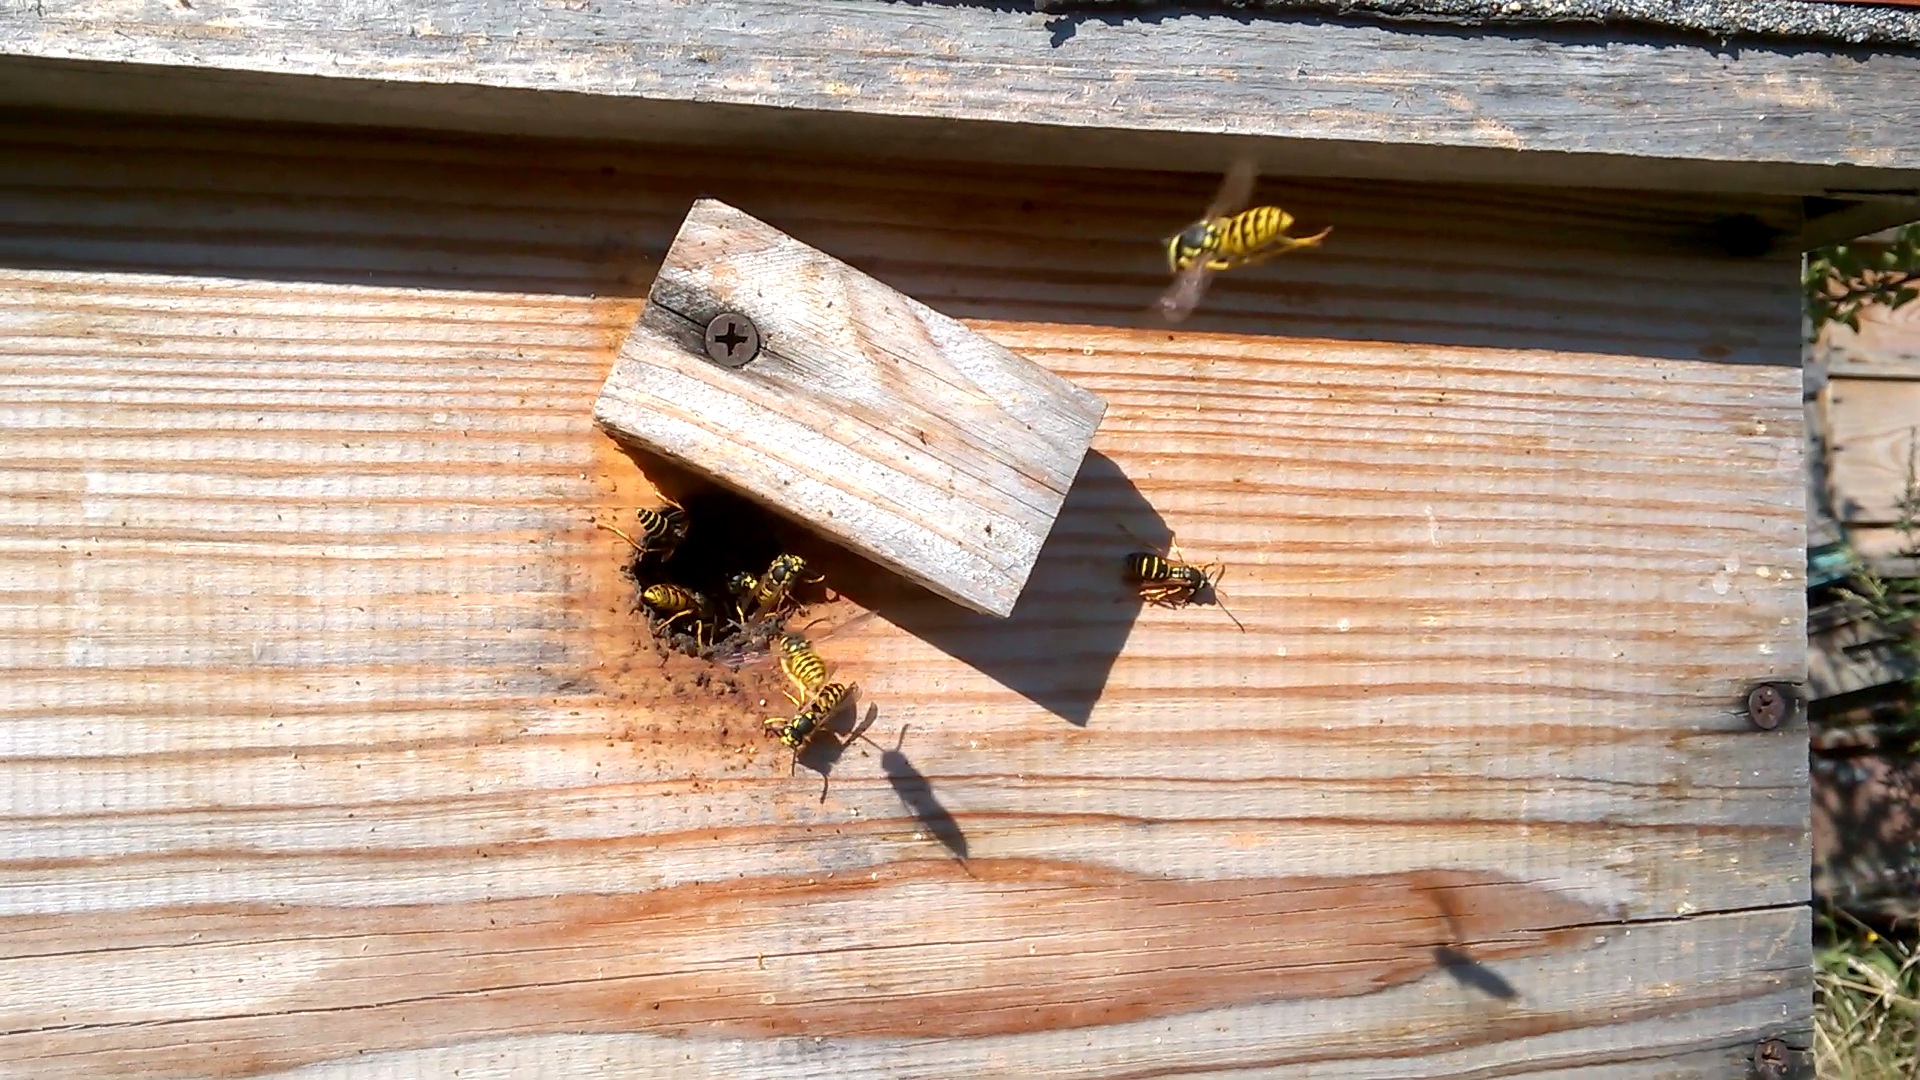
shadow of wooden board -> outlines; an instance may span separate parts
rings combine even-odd
[[[1808,809],[1805,729],[1751,730],[1740,706],[1753,681],[1804,677],[1801,425],[1794,260],[1733,260],[1702,246],[1702,221],[1745,206],[1691,198],[1313,183],[1271,185],[1304,222],[1338,224],[1327,250],[1221,280],[1189,333],[1126,326],[1165,281],[1155,240],[1206,200],[1208,181],[1144,173],[763,160],[747,171],[689,150],[80,123],[0,127],[0,479],[0,799],[0,1062],[16,1076],[515,1075],[537,1070],[691,1076],[1136,1076],[1314,1068],[1325,1074],[1733,1076],[1762,1037],[1803,1038],[1809,1014]],[[1018,610],[997,621],[847,567],[834,583],[884,615],[832,640],[829,658],[859,681],[878,743],[845,750],[826,796],[768,739],[749,671],[731,694],[664,673],[633,620],[621,544],[590,521],[651,500],[648,483],[592,424],[591,406],[673,229],[702,190],[835,255],[1103,397],[1111,410]],[[1124,517],[1145,506],[1192,557],[1226,562],[1225,597],[1246,633],[1211,606],[1139,611],[1117,579]]]

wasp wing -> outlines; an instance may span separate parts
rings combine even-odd
[[[1152,310],[1163,321],[1170,324],[1182,321],[1193,311],[1204,294],[1214,273],[1201,260],[1177,275],[1173,283],[1160,297]]]
[[[783,632],[784,619],[774,620],[768,619],[754,622],[754,627],[758,632],[744,635],[745,639],[731,643],[729,647],[717,653],[715,658],[735,670],[751,665],[757,668],[775,662],[774,640]],[[862,625],[877,616],[879,612],[870,610],[836,624],[817,635],[807,634],[808,629],[825,619],[816,619],[791,632],[799,634],[815,645]]]
[[[1153,310],[1163,322],[1170,324],[1182,321],[1194,310],[1205,293],[1213,272],[1207,269],[1203,258],[1175,276],[1174,282],[1159,298]],[[1257,170],[1251,158],[1241,157],[1233,161],[1202,218],[1203,222],[1238,213],[1250,200],[1257,177]]]
[[[1257,170],[1251,158],[1241,156],[1230,165],[1212,202],[1206,210],[1205,219],[1211,219],[1234,214],[1245,208],[1251,197],[1257,177]]]

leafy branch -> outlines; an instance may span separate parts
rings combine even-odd
[[[1858,332],[1861,312],[1877,305],[1892,310],[1920,297],[1920,222],[1896,228],[1890,244],[1848,242],[1819,249],[1809,254],[1803,266],[1803,292],[1807,316],[1815,335],[1829,322],[1839,322]]]

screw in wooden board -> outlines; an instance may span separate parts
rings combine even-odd
[[[1791,700],[1787,692],[1773,684],[1761,684],[1748,694],[1747,707],[1750,720],[1756,727],[1766,730],[1776,729],[1788,716]]]
[[[723,312],[708,323],[705,335],[705,346],[707,354],[714,362],[730,368],[741,368],[754,359],[761,347],[760,335],[752,321],[737,313]]]
[[[1757,1046],[1754,1058],[1753,1077],[1757,1080],[1784,1080],[1793,1074],[1793,1052],[1785,1043],[1777,1039],[1768,1039]]]

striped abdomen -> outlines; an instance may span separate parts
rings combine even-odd
[[[704,607],[704,601],[698,594],[679,586],[670,584],[658,584],[647,587],[642,593],[641,598],[644,604],[659,614],[673,616],[696,613]]]
[[[1166,582],[1175,572],[1175,565],[1155,554],[1142,552],[1128,555],[1125,562],[1125,572],[1128,581],[1136,583]]]
[[[781,671],[802,694],[809,693],[825,684],[827,669],[824,661],[804,638],[795,634],[784,634],[779,642],[782,653],[779,662]]]
[[[1234,258],[1244,258],[1256,253],[1268,245],[1291,224],[1291,216],[1277,207],[1260,205],[1223,220],[1216,220],[1213,249],[1216,254]]]
[[[649,548],[661,548],[673,546],[685,538],[687,527],[685,513],[676,507],[669,507],[664,510],[640,509],[635,512],[641,535]]]

